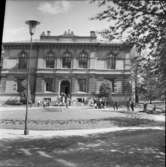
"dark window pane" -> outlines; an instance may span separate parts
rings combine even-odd
[[[116,67],[116,56],[114,55],[110,55],[112,56],[108,57],[107,62],[107,68],[110,69],[115,69]]]
[[[67,52],[68,53],[65,53],[62,59],[62,67],[65,68],[71,68],[71,54]]]
[[[19,57],[18,68],[21,69],[27,69],[27,55],[24,53],[22,53]]]
[[[51,78],[47,78],[45,81],[46,87],[46,91],[53,91],[53,79]]]
[[[87,54],[83,52],[83,53],[80,54],[79,61],[79,67],[82,68],[87,68],[88,66],[88,55]]]
[[[54,59],[46,59],[46,68],[54,68]]]
[[[54,56],[52,52],[51,52],[47,54],[46,59],[46,68],[54,68],[55,61]]]

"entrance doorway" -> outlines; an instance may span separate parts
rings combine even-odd
[[[61,82],[60,89],[60,93],[65,93],[67,95],[71,94],[70,93],[70,82],[66,80],[65,80]]]

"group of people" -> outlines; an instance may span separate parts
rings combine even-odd
[[[46,99],[45,99],[42,101],[39,100],[37,103],[37,105],[38,107],[43,106],[44,108],[48,106],[50,106],[50,100]]]
[[[106,102],[101,98],[94,98],[93,101],[93,105],[96,109],[100,109],[105,108],[106,104]],[[128,101],[126,103],[127,111],[134,111],[135,105],[133,100],[132,99],[128,99]],[[121,105],[117,102],[119,101],[113,101],[112,104],[112,106],[114,110],[115,112],[115,110],[118,111],[118,110],[120,106]]]
[[[62,94],[61,95],[59,98],[58,103],[59,104],[67,107],[66,108],[71,105],[71,97],[68,95],[64,93]],[[93,105],[96,109],[100,109],[105,108],[106,104],[107,103],[103,100],[105,99],[99,98],[94,98],[93,101]],[[127,111],[134,111],[134,101],[132,99],[128,99],[128,101],[126,103]],[[50,106],[50,102],[52,102],[48,99],[44,99],[43,101],[38,101],[37,105],[38,107],[41,106],[45,107]],[[118,111],[120,105],[119,104],[117,101],[114,101],[112,104],[113,109]]]
[[[61,105],[66,106],[67,109],[68,107],[69,106],[71,105],[71,100],[70,96],[64,93],[62,93],[58,99],[58,105]],[[46,98],[47,99],[45,99],[42,101],[39,100],[37,103],[37,106],[40,107],[41,106],[46,107],[50,106],[51,100]]]
[[[131,108],[131,111],[134,111],[134,106],[135,108],[134,101],[130,99],[126,102],[127,111],[130,111]],[[112,103],[114,104],[113,105],[114,111],[119,109],[119,106],[117,101],[116,101]]]
[[[134,106],[135,108],[134,103],[134,101],[130,99],[127,101],[127,110],[130,111],[130,108],[133,112],[134,110]]]
[[[101,98],[97,99],[93,99],[94,107],[97,109],[101,109],[105,107],[105,103],[103,99]]]

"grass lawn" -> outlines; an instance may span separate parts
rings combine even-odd
[[[7,167],[11,166],[12,167],[16,166],[19,167],[165,167],[165,135],[164,130],[127,130],[125,131],[121,131],[102,134],[98,134],[81,137],[82,136],[64,137],[57,137],[45,139],[29,139],[7,140],[0,140],[0,166]]]
[[[104,110],[88,109],[84,109],[80,108],[68,108],[70,109],[62,108],[45,108],[47,109],[39,108],[32,108],[29,110],[28,119],[28,125],[29,129],[36,130],[49,130],[78,129],[102,128],[103,128],[115,126],[164,126],[165,122],[165,118],[164,116],[147,114],[145,113],[131,112],[126,113],[122,111],[115,112],[108,109]],[[0,128],[19,129],[24,129],[25,108],[18,108],[20,109],[6,110],[0,111]],[[155,118],[162,118],[162,121],[156,121],[152,119]]]

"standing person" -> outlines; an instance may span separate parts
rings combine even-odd
[[[130,106],[132,111],[134,111],[134,102],[132,100]]]
[[[118,105],[116,101],[113,103],[114,112],[116,110],[118,110]]]
[[[46,106],[46,102],[47,101],[43,100],[43,108],[47,107]]]
[[[40,103],[40,99],[37,103],[37,106],[40,107],[41,101]]]
[[[118,102],[116,100],[115,105],[115,107],[118,111]]]
[[[144,103],[143,108],[144,106],[144,112],[147,112],[147,103]]]
[[[64,99],[65,97],[65,103],[67,109],[68,107],[68,97],[66,93],[65,95]]]
[[[115,102],[113,102],[113,108],[115,112]]]
[[[128,111],[130,111],[130,99],[126,102],[127,110]]]

